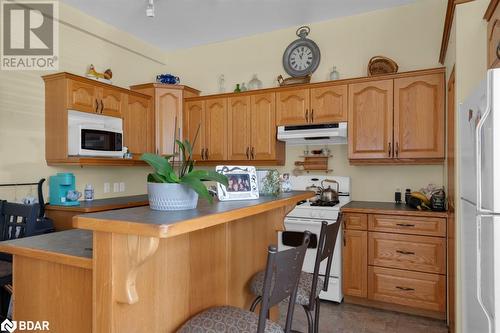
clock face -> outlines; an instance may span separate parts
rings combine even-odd
[[[289,58],[289,64],[291,68],[297,71],[304,71],[311,67],[313,63],[313,51],[307,46],[303,45],[295,48],[292,51]]]

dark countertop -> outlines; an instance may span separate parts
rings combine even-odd
[[[148,197],[146,193],[145,195],[140,195],[119,197],[100,199],[96,199],[92,201],[80,201],[80,206],[66,206],[46,205],[45,209],[48,210],[71,211],[81,213],[85,213],[105,211],[109,210],[127,208],[132,207],[145,206],[149,205]]]
[[[270,210],[288,206],[292,209],[298,201],[311,197],[313,192],[305,191],[295,191],[284,193],[276,197],[267,196],[252,200],[228,201],[222,202],[215,200],[213,206],[205,200],[200,198],[197,209],[178,211],[155,211],[147,207],[139,207],[86,214],[75,216],[73,225],[77,228],[109,232],[114,232],[164,238],[190,232],[234,220],[262,213]]]
[[[447,217],[447,212],[427,211],[420,211],[405,204],[397,204],[393,202],[382,202],[360,201],[351,201],[351,202],[343,206],[342,209],[343,212],[359,213],[379,213],[395,215],[405,215],[437,217]]]
[[[65,231],[57,232],[36,236],[0,242],[0,252],[5,252],[24,256],[35,257],[39,259],[72,265],[84,268],[92,268],[92,231],[74,229]]]

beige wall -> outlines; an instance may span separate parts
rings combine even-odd
[[[321,64],[311,80],[315,82],[326,80],[331,66],[336,65],[342,78],[365,76],[368,60],[375,55],[384,55],[392,58],[400,65],[400,71],[439,67],[438,59],[446,4],[445,0],[420,0],[410,5],[312,24],[310,38],[316,41],[322,52]],[[217,77],[222,73],[226,76],[226,91],[233,90],[236,82],[247,82],[255,72],[263,82],[265,87],[275,86],[275,76],[284,73],[281,62],[283,52],[287,45],[295,39],[295,27],[239,39],[173,52],[168,55],[168,66],[171,71],[180,76],[184,83],[202,90],[204,95],[218,92]],[[353,198],[359,200],[393,201],[395,188],[408,188],[417,189],[429,183],[443,184],[443,166],[370,166],[356,167],[348,165],[346,146],[331,146],[334,156],[330,161],[336,175],[352,176],[353,188]],[[286,166],[282,171],[291,169],[294,161],[299,159],[301,148],[288,148]]]
[[[44,155],[44,85],[40,76],[49,72],[20,71],[16,72],[0,71],[0,183],[23,182],[31,182],[43,177],[47,177],[59,171],[74,172],[77,178],[77,186],[80,191],[87,182],[93,184],[98,197],[103,197],[103,182],[126,182],[126,193],[110,193],[105,196],[142,193],[146,192],[145,177],[148,169],[144,167],[130,168],[87,168],[69,167],[63,169],[46,166]],[[164,61],[165,53],[136,39],[131,36],[67,6],[60,4],[60,19],[65,22],[71,22],[76,28],[64,24],[60,24],[60,70],[80,74],[84,73],[88,64],[93,63],[99,71],[111,67],[114,74],[113,80],[115,84],[126,87],[131,84],[140,83],[153,80],[155,74],[165,71]],[[22,198],[31,189],[21,188],[0,188],[0,198],[12,200]],[[147,59],[132,52],[136,51],[160,62]],[[108,39],[130,50],[119,47],[102,39]]]
[[[455,180],[457,193],[455,198],[456,206],[456,240],[456,288],[457,316],[456,320],[457,332],[462,332],[461,321],[461,305],[462,301],[461,296],[462,291],[461,286],[461,235],[460,231],[461,227],[460,214],[460,165],[459,166],[460,154],[459,148],[460,134],[458,120],[460,116],[459,111],[460,103],[464,101],[477,85],[485,78],[487,67],[486,61],[487,57],[487,23],[482,19],[490,0],[477,0],[472,2],[459,5],[456,8],[454,21],[445,63],[446,67],[450,69],[455,65],[456,97],[455,95],[456,115],[455,133],[457,133],[456,140],[456,175]]]

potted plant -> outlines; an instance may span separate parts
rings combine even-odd
[[[141,159],[150,165],[155,170],[147,176],[148,186],[148,195],[151,209],[164,211],[173,210],[183,210],[196,208],[199,196],[207,200],[212,203],[213,199],[203,181],[214,181],[228,186],[228,182],[227,177],[214,171],[200,170],[193,170],[195,162],[192,157],[192,146],[188,140],[182,142],[176,139],[176,144],[179,149],[179,153],[182,158],[177,173],[174,169],[175,151],[174,155],[162,156],[150,153],[146,153],[141,156]],[[172,162],[169,160],[173,158]]]

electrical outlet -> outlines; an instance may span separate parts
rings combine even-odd
[[[113,182],[113,192],[117,193],[120,190],[119,183],[115,182],[114,184]]]
[[[104,182],[104,188],[103,192],[105,193],[109,193],[110,191],[110,183],[106,182],[105,184]]]
[[[125,192],[125,182],[120,182],[119,185],[119,191],[121,192]]]

